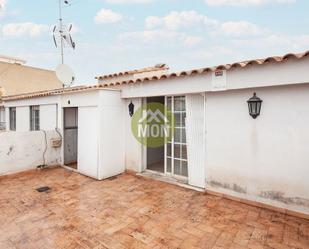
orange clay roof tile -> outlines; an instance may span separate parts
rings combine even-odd
[[[269,57],[262,59],[249,60],[249,61],[236,62],[232,64],[221,65],[214,67],[210,67],[175,73],[165,74],[158,76],[147,77],[134,79],[135,80],[120,81],[108,83],[104,83],[92,86],[83,86],[45,91],[29,93],[17,95],[5,96],[2,97],[2,100],[6,101],[13,100],[25,99],[37,97],[41,97],[55,95],[85,91],[89,91],[97,89],[123,85],[129,84],[142,83],[148,81],[156,81],[171,78],[184,77],[191,76],[213,72],[217,70],[229,70],[235,68],[244,68],[251,65],[261,65],[272,62],[278,63],[286,61],[292,58],[299,60],[305,57],[309,56],[309,51],[305,51],[307,52],[296,54],[290,53],[283,56],[277,56]],[[110,78],[121,75],[127,75],[133,72],[151,72],[150,68],[145,68],[150,71],[143,71],[146,69],[135,70],[131,71],[123,72],[116,74],[104,76],[98,76],[105,78]]]
[[[132,70],[128,71],[111,74],[99,76],[95,77],[95,79],[99,79],[99,80],[112,78],[124,76],[135,74],[150,72],[160,71],[162,70],[166,70],[170,69],[165,65],[167,64],[159,64],[153,67],[150,67],[139,69]]]
[[[269,57],[262,59],[258,59],[239,62],[234,62],[236,63],[230,64],[221,65],[214,67],[209,67],[200,69],[196,69],[188,71],[183,71],[176,73],[164,74],[160,76],[156,76],[150,77],[140,78],[133,80],[118,82],[117,83],[118,86],[120,82],[121,85],[139,83],[147,81],[163,80],[164,79],[180,77],[191,76],[199,74],[205,74],[203,73],[213,72],[217,70],[229,70],[235,68],[244,68],[251,65],[261,65],[266,64],[272,62],[277,62],[275,63],[283,62],[291,58],[301,59],[309,55],[309,51],[305,51],[307,52],[296,54],[290,53],[283,56],[275,56]],[[117,84],[114,81],[109,83],[105,83],[99,84],[99,87],[109,87],[114,86]]]

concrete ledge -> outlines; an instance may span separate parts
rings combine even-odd
[[[299,218],[309,220],[309,215],[307,214],[302,213],[294,211],[287,209],[282,208],[267,204],[261,202],[249,200],[242,198],[237,197],[210,190],[205,190],[206,194],[214,195],[220,197],[235,201],[252,206],[258,207],[285,214]]]
[[[145,177],[175,185],[186,188],[201,192],[205,192],[207,194],[213,195],[235,201],[252,206],[253,206],[266,209],[277,212],[304,219],[309,220],[309,215],[307,214],[302,213],[283,208],[278,207],[260,202],[256,201],[254,201],[222,193],[210,190],[197,188],[183,183],[178,182],[175,180],[168,179],[167,177],[163,177],[158,174],[140,173],[135,172],[126,170],[125,173],[132,175],[140,176]]]
[[[41,171],[45,169],[49,169],[54,168],[61,167],[61,165],[50,165],[52,166],[47,166],[43,168],[41,168],[27,169],[22,171],[16,172],[10,172],[0,175],[0,179],[7,179],[21,176],[25,176],[32,173],[37,171]]]
[[[132,175],[136,175],[139,173],[137,172],[132,170],[128,170],[126,169],[124,173],[127,174]]]
[[[135,173],[134,175],[148,178],[175,185],[185,188],[186,188],[200,192],[205,192],[205,190],[201,188],[196,187],[189,185],[185,182],[166,176],[164,174],[151,171],[145,171],[147,172],[139,173]]]

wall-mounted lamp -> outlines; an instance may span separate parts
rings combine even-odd
[[[253,97],[252,97],[246,102],[248,103],[249,113],[252,118],[256,119],[260,114],[262,103],[263,102],[260,98],[256,96],[256,93],[254,93]]]
[[[134,114],[134,104],[132,102],[131,100],[131,102],[128,106],[129,110],[129,114],[131,118]]]

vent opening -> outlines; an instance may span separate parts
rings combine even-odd
[[[36,190],[41,193],[44,192],[49,192],[50,191],[50,187],[46,186],[38,188]]]

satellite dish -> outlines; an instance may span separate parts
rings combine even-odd
[[[75,76],[73,70],[68,66],[64,64],[61,64],[57,66],[56,71],[56,75],[58,79],[62,82],[65,87],[70,87],[73,83],[75,80]]]

